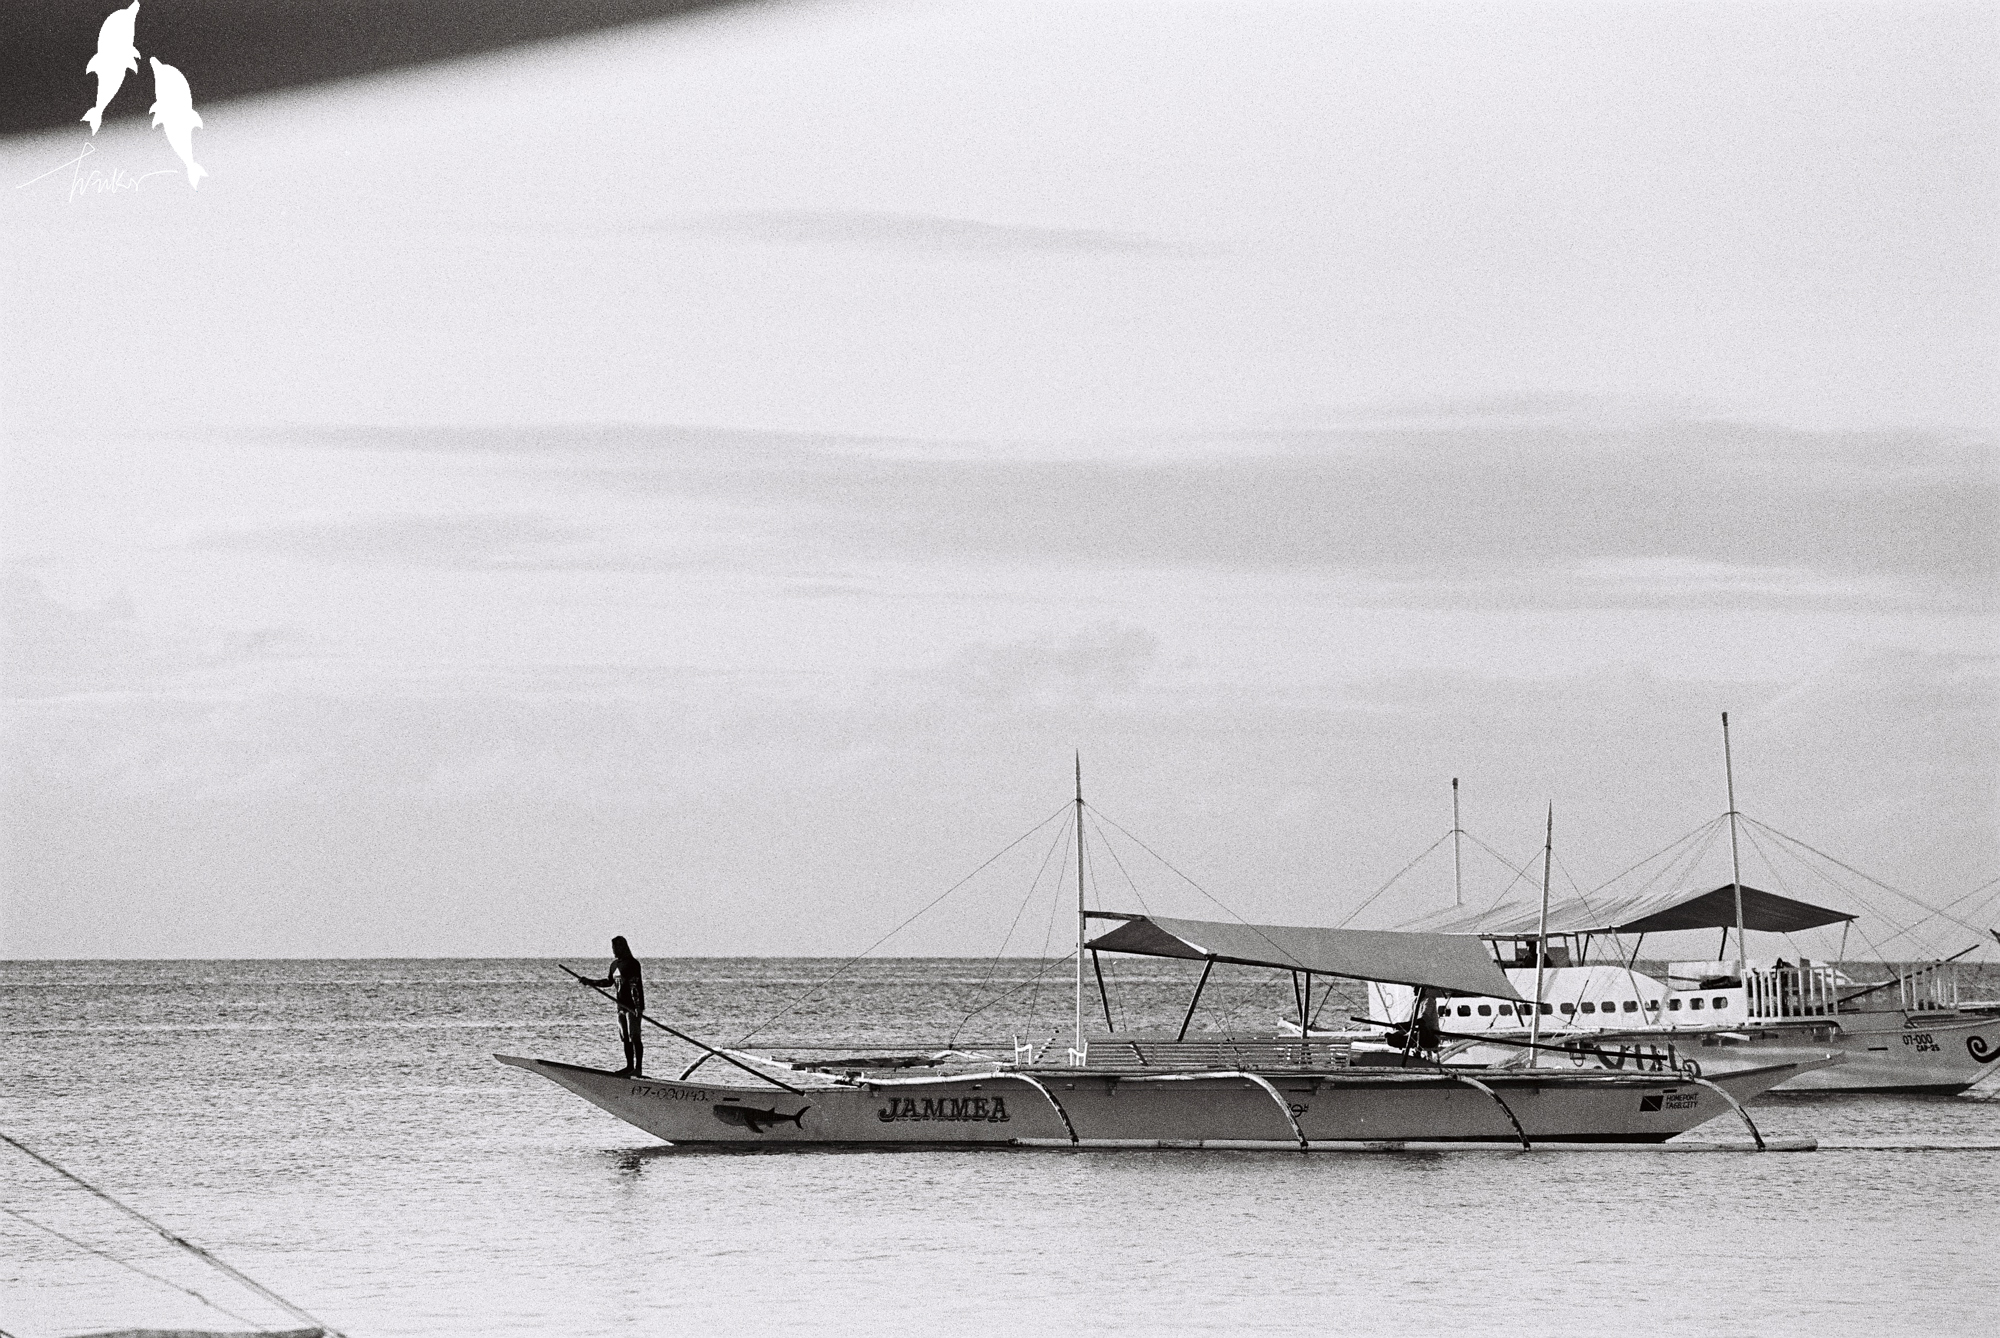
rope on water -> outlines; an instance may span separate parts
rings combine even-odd
[[[0,1131],[0,1139],[24,1154],[148,1227],[169,1242],[189,1252],[291,1315],[320,1330],[329,1338],[346,1338],[340,1332],[203,1248],[184,1238],[90,1183],[6,1133]]]
[[[109,1251],[71,1236],[20,1211],[0,1205],[0,1211],[92,1255],[99,1257],[148,1279],[183,1293],[233,1320],[255,1329],[259,1327],[256,1321],[228,1308],[196,1291],[152,1272]]]

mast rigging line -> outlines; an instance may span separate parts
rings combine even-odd
[[[1151,911],[1136,883],[1123,864],[1109,838],[1103,830],[1103,824],[1094,810],[1085,805],[1091,820],[1096,826],[1102,847],[1110,855],[1119,871],[1125,878],[1135,898],[1146,913],[1150,915]]]
[[[1037,985],[1051,971],[1068,964],[1075,955],[1073,951],[1057,959],[1044,959],[1034,975],[1000,992],[986,1002],[981,1004],[961,1021],[960,1028],[973,1017],[998,1004],[1032,984]]]
[[[1082,805],[1138,846],[1174,874],[1240,923],[1254,932],[1282,956],[1289,957],[1289,953],[1279,944],[1272,940],[1257,926],[1248,921],[1185,874],[1117,822],[1089,805]]]
[[[1931,911],[1889,937],[1885,942],[1891,942],[1897,937],[1911,932],[1918,926],[1975,897],[2000,883],[2000,876],[1995,876],[1949,902],[1937,911]],[[2000,895],[2000,888],[1995,893],[1980,899],[1966,914],[1971,915],[1981,907],[1985,901],[1992,900],[1994,895]]]
[[[0,1131],[0,1139],[24,1154],[140,1222],[169,1242],[187,1251],[298,1319],[322,1331],[326,1338],[346,1338],[342,1333],[224,1261],[206,1249],[186,1239],[85,1180],[6,1133]]]
[[[1869,898],[1823,869],[1815,866],[1793,844],[1774,840],[1773,844],[1779,852],[1814,878],[1836,889],[1853,902],[1885,921],[1893,932],[1879,943],[1860,927],[1858,919],[1850,923],[1877,958],[1886,964],[1890,960],[1885,950],[1886,945],[1909,931],[1910,926],[1904,926]],[[1767,853],[1765,857],[1772,875],[1789,896],[1791,888]],[[1775,835],[1766,827],[1767,834]]]
[[[1335,928],[1343,928],[1360,915],[1393,885],[1431,854],[1442,844],[1460,833],[1455,829],[1439,837],[1378,888],[1359,906],[1336,924]]]
[[[990,986],[1008,946],[1028,906],[1037,895],[1042,880],[1062,838],[1059,832],[1052,840],[1035,875],[1021,901],[1007,931],[989,964],[986,973],[973,997],[973,1006],[960,1020],[951,1034],[949,1044],[955,1046],[960,1035],[970,1019],[999,998],[983,1003],[979,1002]]]
[[[54,1227],[12,1208],[0,1204],[0,1211],[92,1255],[99,1257],[148,1279],[184,1293],[230,1319],[255,1329],[259,1327],[257,1322],[210,1299],[196,1291],[145,1269],[109,1251],[72,1237]]]
[[[1754,824],[1774,836],[1798,846],[1858,877],[1924,910],[1947,920],[1976,935],[1985,933],[1982,929],[1975,927],[1947,914],[1916,897],[1892,886],[1852,866],[1798,838],[1783,832],[1770,825],[1745,814],[1743,820]]]
[[[739,1049],[775,1022],[794,1011],[910,924],[940,904],[993,864],[1055,820],[1069,812],[1072,803],[1066,800],[1058,809],[1013,840],[940,894],[879,938],[866,949],[845,961],[834,971],[814,984],[805,992],[759,1023],[734,1043]]]

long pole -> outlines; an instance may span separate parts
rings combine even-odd
[[[708,1058],[718,1058],[763,1081],[798,1095],[805,1095],[802,1091],[737,1059],[726,1052],[641,1012],[641,1020],[703,1051],[705,1057],[681,1073],[681,1080],[685,1079]],[[616,1003],[616,996],[597,986],[564,964],[558,963],[559,967],[574,978],[605,998]]]
[[[1728,713],[1722,712],[1722,721],[1732,865],[1732,884],[1737,942],[1736,975],[1739,985],[1744,985],[1745,958],[1746,952],[1738,835],[1738,816],[1733,787],[1733,767],[1730,748]]]
[[[1081,1063],[1084,1052],[1083,1023],[1083,1003],[1084,991],[1083,964],[1086,933],[1085,882],[1083,843],[1084,835],[1084,804],[1081,787],[1080,750],[1075,756],[1075,805],[1077,872],[1077,893],[1076,974],[1074,1023],[1074,1050],[1077,1057],[1076,1062]]]
[[[1545,859],[1536,945],[1536,972],[1530,1042],[1531,1046],[1538,1045],[1542,1007],[1544,972],[1547,960],[1546,927],[1547,923],[1552,857],[1552,840],[1553,814],[1552,803],[1549,807],[1545,837]]]
[[[1453,809],[1454,881],[1454,908],[1462,906],[1462,885],[1461,834],[1459,800],[1459,780],[1455,777],[1451,781]]]

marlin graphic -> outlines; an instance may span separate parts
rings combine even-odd
[[[178,69],[155,58],[149,58],[155,81],[156,100],[149,109],[153,116],[152,126],[164,128],[170,144],[186,166],[191,188],[198,187],[198,180],[208,175],[207,171],[194,161],[191,139],[192,130],[203,125],[201,116],[193,110],[191,91],[186,79]]]
[[[762,1134],[768,1127],[789,1121],[802,1130],[802,1117],[811,1107],[807,1105],[794,1114],[784,1115],[773,1109],[760,1109],[730,1104],[718,1104],[711,1107],[712,1112],[716,1118],[724,1123],[746,1128],[754,1134]]]
[[[93,135],[99,130],[103,113],[121,86],[127,71],[136,71],[139,53],[134,44],[136,16],[140,7],[139,0],[133,0],[132,4],[107,16],[101,25],[96,53],[85,66],[86,73],[95,75],[97,84],[96,104],[79,118],[89,124]]]

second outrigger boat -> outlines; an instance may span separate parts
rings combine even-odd
[[[1188,920],[1085,909],[1082,854],[1084,806],[1079,778],[1074,808],[1078,848],[1074,1024],[1068,1039],[994,1056],[968,1055],[922,1075],[864,1060],[809,1067],[693,1042],[706,1053],[677,1078],[636,1078],[562,1061],[499,1055],[499,1061],[539,1074],[642,1130],[674,1144],[795,1147],[836,1145],[1085,1148],[1179,1147],[1307,1150],[1439,1145],[1657,1144],[1732,1112],[1742,1118],[1758,1148],[1768,1146],[1741,1107],[1772,1086],[1839,1057],[1821,1053],[1706,1077],[1682,1070],[1615,1071],[1534,1064],[1470,1073],[1411,1056],[1398,1066],[1358,1062],[1354,1045],[1306,1036],[1189,1036],[1187,1019],[1175,1035],[1085,1035],[1084,959],[1105,952],[1204,962],[1186,1017],[1191,1019],[1216,962],[1303,974],[1309,991],[1313,976],[1393,982],[1433,995],[1522,999],[1477,936],[1313,928]],[[761,1086],[695,1080],[693,1073],[713,1056],[760,1080]],[[1092,920],[1114,926],[1092,938]]]
[[[1416,922],[1431,933],[1474,934],[1489,944],[1513,986],[1531,989],[1533,1003],[1503,996],[1440,999],[1417,988],[1380,980],[1370,986],[1371,1032],[1345,1033],[1377,1042],[1422,1012],[1439,1034],[1441,1062],[1478,1068],[1511,1060],[1524,1042],[1550,1041],[1576,1066],[1619,1069],[1662,1062],[1713,1075],[1835,1053],[1843,1060],[1838,1066],[1811,1065],[1776,1086],[1779,1091],[1959,1094],[2000,1070],[2000,1007],[1960,999],[1955,961],[1949,959],[1900,970],[1891,979],[1859,985],[1836,963],[1747,957],[1747,931],[1784,936],[1840,924],[1845,929],[1858,915],[1752,887],[1743,883],[1728,715],[1721,716],[1732,880],[1721,886],[1548,904],[1553,825],[1545,843],[1540,907],[1508,906],[1475,913],[1456,908]],[[1648,935],[1720,929],[1724,953],[1734,930],[1736,958],[1668,963],[1661,977],[1636,969]],[[1620,961],[1589,962],[1592,941],[1620,943]],[[1453,839],[1459,835],[1455,780]],[[1311,1033],[1309,1012],[1295,1028]]]

